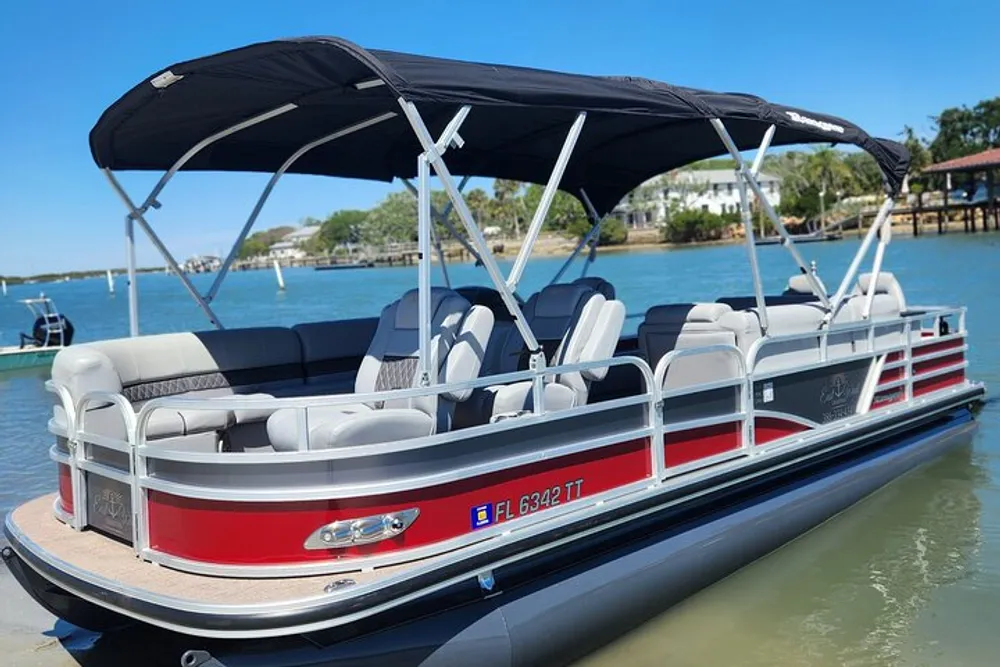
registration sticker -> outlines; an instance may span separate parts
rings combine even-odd
[[[471,523],[472,529],[476,529],[491,525],[494,519],[493,503],[488,503],[471,508]]]
[[[774,392],[773,383],[768,382],[763,384],[763,390],[762,403],[768,403],[774,401]]]

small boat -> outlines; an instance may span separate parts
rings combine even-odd
[[[134,255],[129,255],[130,336],[60,350],[46,386],[57,397],[49,428],[56,491],[16,507],[6,518],[4,560],[20,584],[44,607],[79,626],[99,631],[134,623],[174,631],[183,667],[256,665],[558,665],[591,651],[694,592],[809,530],[897,477],[969,439],[985,386],[969,378],[965,307],[912,305],[897,277],[881,266],[891,234],[882,234],[910,162],[906,148],[841,119],[738,94],[719,94],[632,77],[596,77],[369,50],[335,37],[271,41],[170,66],[143,81],[107,109],[89,136],[93,157],[128,209],[126,235],[135,222],[156,239],[149,221],[174,173],[186,170],[274,173],[205,295],[155,242],[215,329],[140,337]],[[603,217],[649,177],[728,150],[736,164],[744,196],[751,192],[783,237],[788,234],[741,152],[783,144],[850,142],[872,155],[888,187],[878,215],[832,295],[789,239],[784,245],[800,268],[781,295],[764,293],[746,196],[742,197],[753,292],[700,303],[661,303],[645,311],[635,334],[624,331],[627,310],[612,283],[592,275],[562,280],[574,260],[595,244]],[[291,327],[223,328],[211,302],[275,183],[285,172],[378,180],[404,179],[417,199],[417,286],[366,318],[301,323]],[[510,271],[504,274],[460,191],[473,176],[525,180],[545,187]],[[593,226],[549,284],[522,301],[516,292],[557,188],[580,198]],[[490,286],[432,285],[432,171],[447,195]],[[128,196],[114,171],[162,168],[164,175],[144,201]],[[870,270],[860,270],[874,246]]]
[[[30,334],[20,333],[18,346],[0,346],[0,372],[43,366],[51,363],[57,352],[72,342],[74,327],[67,317],[57,312],[55,305],[50,298],[43,295],[37,298],[20,300],[28,309],[34,318]]]

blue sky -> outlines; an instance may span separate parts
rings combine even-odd
[[[103,110],[134,84],[171,63],[258,41],[287,36],[333,33],[366,46],[597,74],[631,74],[702,88],[754,93],[777,101],[846,117],[876,135],[894,137],[905,123],[930,133],[929,116],[948,106],[974,103],[999,92],[994,46],[975,25],[983,15],[983,2],[949,2],[943,18],[941,3],[850,0],[835,3],[726,1],[704,2],[567,1],[430,3],[407,2],[173,1],[165,3],[123,2],[12,1],[0,10],[0,275],[124,266],[123,208],[91,160],[86,135]],[[181,174],[162,194],[163,207],[149,218],[178,257],[226,250],[267,179],[260,175]],[[285,177],[259,218],[258,230],[347,207],[371,207],[392,186],[306,177]],[[125,186],[139,200],[156,180],[152,174],[123,174]],[[140,265],[163,265],[156,251],[143,239],[139,246]]]

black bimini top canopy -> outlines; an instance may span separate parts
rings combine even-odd
[[[107,110],[90,133],[91,151],[98,166],[115,170],[166,170],[200,141],[253,117],[292,103],[296,108],[213,142],[181,167],[186,170],[275,172],[299,148],[339,129],[394,111],[394,118],[314,149],[295,162],[288,172],[387,181],[415,176],[420,145],[400,107],[399,97],[414,104],[435,138],[464,104],[473,108],[460,131],[465,146],[445,156],[452,174],[546,183],[572,122],[582,110],[588,117],[559,187],[578,196],[583,188],[599,214],[607,213],[631,190],[655,175],[726,151],[708,119],[721,119],[740,150],[757,149],[769,125],[776,125],[772,145],[825,142],[855,144],[872,155],[881,167],[890,192],[898,191],[908,166],[909,154],[899,143],[871,137],[858,127],[838,118],[779,105],[749,95],[712,93],[638,78],[585,76],[518,67],[474,63],[362,48],[339,38],[313,37],[260,43],[172,66],[133,88]]]

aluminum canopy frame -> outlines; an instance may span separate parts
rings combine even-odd
[[[557,189],[565,190],[582,200],[595,226],[573,254],[596,241],[600,220],[630,191],[652,176],[728,150],[737,162],[755,293],[766,328],[766,314],[749,217],[748,187],[756,196],[832,319],[865,253],[892,209],[890,196],[833,299],[829,299],[805,264],[756,180],[762,156],[770,145],[840,142],[854,143],[872,154],[882,170],[888,195],[897,192],[910,160],[905,148],[895,142],[873,138],[845,120],[772,104],[752,96],[699,91],[642,79],[585,76],[367,50],[337,38],[308,38],[263,43],[172,66],[136,86],[105,112],[89,136],[93,157],[129,210],[126,217],[131,335],[139,333],[138,295],[135,277],[134,224],[139,224],[213,324],[222,327],[210,305],[277,181],[287,172],[385,180],[417,178],[418,221],[421,385],[438,382],[429,364],[431,248],[434,244],[430,183],[431,170],[437,175],[467,235],[466,247],[485,268],[531,354],[531,369],[545,369],[545,358],[514,294]],[[272,176],[245,223],[209,291],[201,295],[145,219],[169,181],[180,170],[269,171]],[[544,185],[544,190],[510,274],[504,277],[462,195],[455,176],[507,178]],[[114,176],[113,170],[165,169],[165,174],[138,207]],[[739,153],[758,148],[754,166],[747,166]],[[544,391],[534,391],[536,412]],[[446,212],[437,216],[449,227]]]

